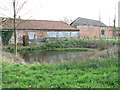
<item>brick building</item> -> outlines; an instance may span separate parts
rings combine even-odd
[[[61,38],[65,38],[66,36],[70,38],[79,37],[79,29],[73,27],[69,25],[64,22],[60,21],[56,21],[40,20],[26,20],[18,19],[16,20],[17,26],[17,39],[18,41],[16,42],[21,43],[23,42],[23,35],[27,35],[29,39],[29,41],[33,42],[31,41],[35,39],[36,39],[38,43],[42,42],[43,40],[43,42],[47,39],[49,38],[50,40],[54,40],[58,37]],[[7,18],[8,19],[3,19],[5,20],[1,22],[5,22],[2,26],[2,31],[9,30],[13,31],[13,19]],[[14,33],[13,33],[11,38],[9,42],[10,43],[14,43]]]
[[[74,27],[79,29],[80,31],[79,30],[80,36],[80,38],[92,38],[107,37],[112,37],[112,28],[107,26],[103,23],[99,21],[95,20],[88,19],[79,17],[77,19],[73,21],[70,25]]]

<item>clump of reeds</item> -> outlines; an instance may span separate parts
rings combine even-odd
[[[18,53],[16,57],[14,54],[6,52],[0,51],[0,52],[2,55],[2,62],[8,62],[12,63],[25,64],[24,60]]]
[[[79,52],[79,55],[80,59],[85,60],[102,60],[113,57],[117,55],[118,55],[118,46],[111,46],[113,47],[108,47],[108,48],[103,50],[99,49],[99,48],[93,51],[81,52]]]
[[[101,51],[102,50],[96,50],[93,56],[90,57],[90,59],[97,60],[101,60],[113,57],[117,55],[118,55],[118,46],[112,46],[114,47],[110,47],[106,49]]]

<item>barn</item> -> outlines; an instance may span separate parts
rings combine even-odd
[[[103,22],[96,20],[89,19],[80,17],[77,18],[77,19],[73,21],[70,25],[74,27],[79,29],[80,31],[79,30],[80,38],[92,38],[107,37],[112,37],[112,28],[108,26],[106,26]]]
[[[22,43],[23,41],[23,36],[26,35],[27,35],[30,42],[32,42],[35,38],[37,42],[38,43],[45,42],[48,38],[49,40],[54,42],[57,38],[60,38],[61,40],[65,40],[66,37],[71,38],[73,38],[78,37],[79,39],[79,29],[75,28],[76,27],[71,26],[66,23],[62,21],[58,21],[42,20],[28,20],[18,19],[16,20],[17,34],[17,41],[18,43]],[[4,18],[6,19],[2,19],[2,23],[5,23],[2,26],[2,31],[10,30],[13,31],[13,19],[11,18]],[[13,33],[9,41],[9,43],[14,43],[14,33]]]

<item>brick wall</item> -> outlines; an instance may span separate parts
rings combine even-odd
[[[17,33],[17,43],[23,43],[23,39],[22,41],[23,37],[23,35],[28,35],[28,32],[35,32],[35,34],[38,40],[40,41],[40,39],[44,39],[45,37],[45,40],[47,36],[47,32],[67,32],[65,31],[54,31],[50,30],[52,31],[48,31],[36,30],[18,30]],[[15,43],[14,42],[14,32],[9,42],[11,44]],[[70,32],[69,30],[68,32]],[[72,32],[74,32],[73,30]]]
[[[99,38],[99,32],[101,36],[102,37],[112,37],[112,31],[109,30],[112,28],[108,27],[104,27],[94,26],[77,26],[77,27],[80,31],[80,38],[96,38],[94,37]],[[104,33],[104,35],[101,35],[101,30],[105,30]]]
[[[28,32],[35,32],[35,36],[36,34],[37,38],[40,38],[45,37],[46,33],[45,31],[31,30],[18,30],[17,33],[17,43],[23,43],[23,35],[27,35],[28,37]],[[14,32],[9,42],[11,44],[15,43],[14,42]]]

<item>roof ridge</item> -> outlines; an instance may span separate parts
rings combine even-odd
[[[43,20],[31,19],[26,19],[16,18],[16,20],[20,20],[31,21],[44,21],[57,22],[63,22],[63,21],[51,20]],[[8,17],[0,17],[0,18],[4,18],[8,19],[10,18]],[[11,18],[9,19],[14,19],[15,18]]]
[[[24,19],[24,20],[26,20],[26,21],[48,21],[48,22],[62,22],[62,21],[55,21],[55,20],[35,20],[35,19]],[[22,19],[23,20],[23,19]]]
[[[89,20],[98,21],[100,20],[97,20],[87,18],[77,17],[80,18]],[[101,22],[102,21],[100,21],[100,22]]]
[[[85,25],[83,24],[91,25],[104,26],[105,26],[107,25],[102,22],[102,21],[91,19],[79,17],[73,21],[70,25],[74,26],[75,28],[78,24],[81,25]]]
[[[74,27],[71,25],[63,21],[60,22],[62,22],[67,25],[68,25],[73,28],[74,28],[76,27]],[[76,28],[76,29],[77,29],[78,28]]]

